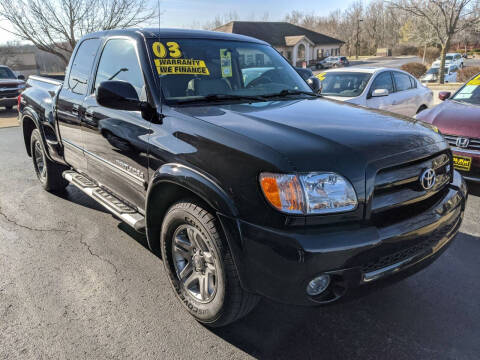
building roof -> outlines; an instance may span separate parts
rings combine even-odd
[[[293,46],[287,44],[287,37],[288,39],[288,43],[292,43],[294,37],[304,36],[306,37],[315,44],[320,44],[324,45],[333,44],[339,45],[344,43],[342,41],[296,25],[285,22],[264,22],[242,21],[233,21],[214,29],[217,31],[244,35],[262,40],[274,46]]]
[[[305,41],[312,43],[310,44],[314,44],[309,38],[304,35],[300,35],[302,36],[285,36],[285,42],[286,46],[294,46],[299,42],[302,40],[307,40]]]

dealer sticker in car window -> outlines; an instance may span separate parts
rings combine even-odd
[[[468,85],[480,85],[480,75],[477,76],[473,79],[468,82]]]
[[[205,75],[210,75],[209,71],[204,61],[205,60],[188,59],[182,58],[183,55],[179,45],[177,42],[167,42],[165,45],[160,42],[154,42],[152,45],[153,54],[158,58],[154,59],[154,60],[157,71],[159,75],[177,75],[182,74]]]
[[[323,73],[319,73],[318,75],[315,76],[321,81],[325,80],[325,78],[326,72],[321,72]]]
[[[464,171],[470,171],[472,159],[469,157],[457,156],[453,156],[453,160],[454,168]]]
[[[231,52],[226,49],[220,49],[220,60],[222,77],[232,77],[232,67]]]

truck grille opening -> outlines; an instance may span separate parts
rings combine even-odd
[[[378,226],[387,226],[414,216],[426,210],[432,206],[444,196],[446,187],[451,181],[453,173],[453,168],[452,159],[450,153],[441,153],[428,158],[394,167],[380,170],[376,175],[374,193],[371,202],[371,220]],[[432,188],[428,190],[424,189],[421,184],[421,175],[427,169],[434,169],[436,180]]]

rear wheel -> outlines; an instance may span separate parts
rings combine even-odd
[[[201,205],[194,202],[181,201],[175,204],[169,209],[163,221],[161,235],[161,250],[165,268],[177,296],[187,311],[199,321],[208,326],[217,327],[226,325],[248,314],[258,302],[259,297],[246,292],[241,288],[238,274],[228,247],[218,227],[217,219]]]
[[[32,132],[30,144],[31,148],[31,154],[35,171],[40,182],[46,191],[62,191],[69,183],[62,176],[63,171],[67,170],[67,168],[48,159],[45,153],[42,143],[40,133],[38,129],[34,129]]]

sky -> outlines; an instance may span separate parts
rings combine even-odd
[[[267,13],[269,21],[280,21],[289,13],[293,10],[309,13],[316,15],[325,15],[334,10],[347,8],[354,0],[317,0],[315,1],[309,0],[197,0],[160,0],[161,22],[161,27],[166,28],[182,28],[201,27],[201,25],[214,20],[216,16],[222,16],[231,12],[235,12],[238,16],[240,20],[262,20]],[[0,44],[11,41],[16,39],[5,30],[0,29]],[[10,28],[9,24],[0,20],[0,27],[5,27]],[[158,0],[149,0],[153,5],[158,6]]]

